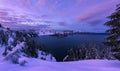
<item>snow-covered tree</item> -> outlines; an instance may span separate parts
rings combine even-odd
[[[86,57],[86,50],[87,52],[85,45],[82,45],[77,48],[70,49],[67,54],[67,56],[62,60],[65,61],[71,61],[84,60]]]
[[[105,45],[113,47],[112,51],[116,53],[112,54],[118,59],[120,59],[120,3],[119,5],[118,3],[117,8],[114,13],[112,13],[109,17],[108,15],[109,21],[108,21],[104,24],[109,27],[110,27],[106,32],[110,33],[110,36],[108,37],[106,42],[104,43]]]
[[[24,47],[25,48],[25,42],[22,42],[22,43],[16,45],[17,46],[12,49],[12,51],[7,54],[4,59],[3,59],[12,61],[13,63],[18,63],[19,64],[20,61],[21,65],[25,64],[26,61],[21,58],[24,56],[24,53],[22,52]],[[22,60],[19,59],[22,59]],[[22,61],[23,60],[23,61]]]
[[[116,58],[112,55],[111,48],[107,47],[107,48],[102,49],[102,51],[100,51],[100,59],[104,59],[113,60]]]
[[[86,54],[87,50],[86,46],[84,44],[80,44],[82,45],[80,46],[77,54],[78,54],[78,60],[81,60],[86,58]]]
[[[98,59],[99,57],[99,53],[95,44],[90,44],[86,54],[86,59]]]

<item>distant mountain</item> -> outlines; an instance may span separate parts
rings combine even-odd
[[[109,33],[102,33],[90,32],[74,32],[77,34],[92,34],[96,35],[94,34],[99,35],[109,35]]]

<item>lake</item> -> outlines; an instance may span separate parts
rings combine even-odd
[[[82,44],[84,44],[88,47],[91,43],[95,43],[96,44],[98,49],[101,49],[106,47],[101,43],[104,42],[106,39],[107,35],[105,34],[106,35],[102,34],[75,34],[73,35],[69,35],[65,37],[50,36],[40,36],[35,38],[35,39],[37,42],[37,44],[41,44],[45,46],[52,54],[57,60],[58,61],[62,61],[65,56],[66,56],[67,52],[70,48],[76,48]]]

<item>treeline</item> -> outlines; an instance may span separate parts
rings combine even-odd
[[[86,47],[86,46],[82,44],[83,45],[81,45],[77,48],[73,48],[69,50],[68,49],[67,56],[62,60],[65,61],[75,61],[82,60],[95,59],[106,59],[111,60],[115,59],[112,54],[111,49],[112,48],[105,48],[101,47],[101,50],[97,48],[98,47],[94,44],[90,44],[89,47]]]

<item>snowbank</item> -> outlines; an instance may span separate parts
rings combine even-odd
[[[120,71],[120,62],[116,60],[88,60],[72,62],[50,62],[42,61],[38,59],[30,59],[26,60],[29,62],[24,66],[21,66],[17,64],[13,64],[9,62],[0,62],[0,71]]]

